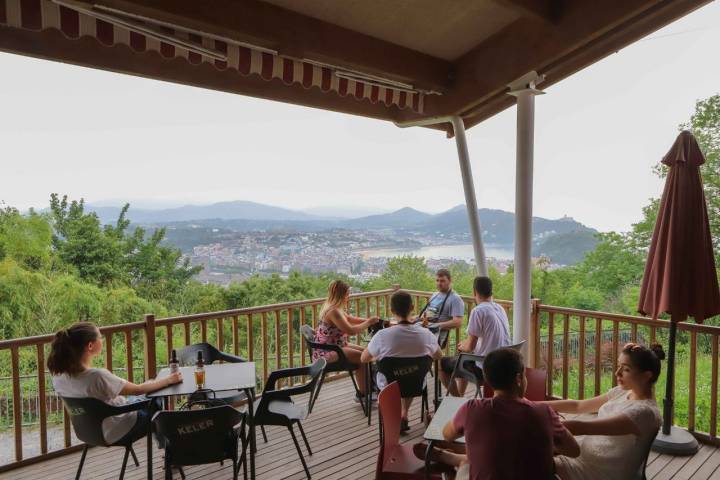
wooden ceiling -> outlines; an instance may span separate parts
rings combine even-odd
[[[406,84],[425,93],[423,113],[309,88],[214,69],[208,65],[191,66],[179,59],[162,59],[151,52],[140,54],[122,46],[107,47],[88,37],[69,39],[56,30],[32,31],[0,25],[0,50],[173,82],[397,122],[460,114],[469,128],[513,104],[515,99],[507,95],[507,84],[533,69],[547,78],[541,87],[551,85],[688,13],[711,0],[390,0],[215,0],[206,3],[195,0],[81,0],[87,8],[123,12],[271,50],[284,57],[300,59]],[[3,4],[25,0],[0,0]]]

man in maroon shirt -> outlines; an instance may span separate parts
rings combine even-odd
[[[483,363],[484,377],[495,392],[493,398],[472,400],[463,405],[452,420],[445,425],[443,434],[448,443],[465,436],[466,455],[454,453],[447,450],[435,452],[434,458],[459,467],[461,471],[466,470],[469,464],[469,480],[551,479],[554,472],[553,455],[560,454],[572,457],[580,455],[580,449],[572,434],[564,427],[555,411],[546,405],[529,401],[523,398],[527,383],[522,355],[514,349],[502,348],[489,353]]]

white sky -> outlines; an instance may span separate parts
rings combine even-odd
[[[389,123],[187,87],[0,53],[0,199],[17,208],[45,207],[52,191],[93,202],[116,203],[127,200],[137,206],[248,200],[294,208],[321,206],[365,206],[392,209],[408,206],[435,213],[464,202],[454,141],[430,129],[400,129]],[[639,218],[648,198],[661,195],[661,183],[650,170],[672,144],[679,124],[690,117],[696,100],[720,93],[720,3],[715,2],[550,88],[536,101],[536,133],[534,215],[553,218],[568,215],[601,230],[626,230]],[[467,132],[479,206],[514,210],[515,111],[513,107]]]

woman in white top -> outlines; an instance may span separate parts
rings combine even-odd
[[[557,474],[563,480],[607,480],[636,478],[644,462],[647,451],[661,424],[660,413],[654,398],[653,387],[659,376],[665,353],[660,345],[654,345],[650,348],[630,342],[623,349],[618,360],[618,368],[615,373],[618,386],[613,388],[606,394],[585,400],[563,400],[546,402],[559,412],[582,414],[597,412],[597,418],[586,420],[567,420],[564,424],[571,433],[584,436],[579,442],[581,446],[581,455],[575,459],[557,455],[555,462]]]
[[[56,333],[47,362],[47,366],[52,376],[53,387],[59,396],[71,398],[93,398],[101,400],[108,404],[117,406],[127,403],[126,395],[140,395],[152,392],[182,381],[182,377],[179,372],[157,379],[138,384],[126,381],[107,370],[92,367],[92,359],[102,352],[103,343],[101,334],[94,324],[87,322],[80,322]],[[150,424],[150,411],[140,410],[106,418],[101,425],[106,442],[112,444],[122,439],[132,432],[133,437],[146,435]]]

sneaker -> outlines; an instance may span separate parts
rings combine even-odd
[[[400,429],[400,433],[403,434],[404,434],[410,430],[409,423],[408,419],[404,418],[401,419]]]

